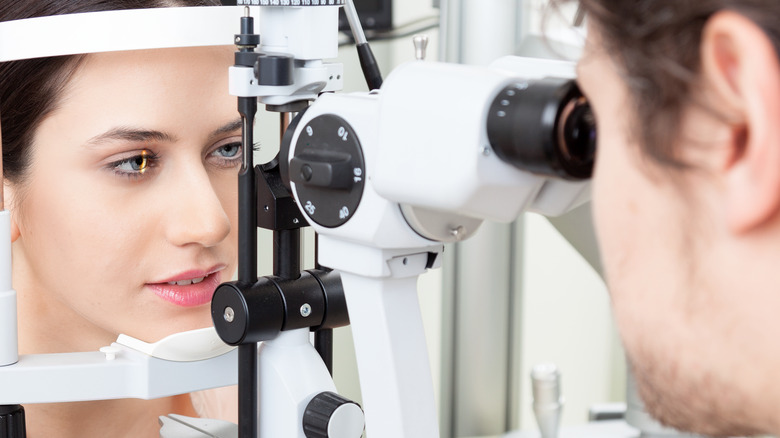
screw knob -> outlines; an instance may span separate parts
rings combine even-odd
[[[427,55],[427,48],[429,41],[429,37],[426,35],[416,35],[413,39],[413,43],[415,47],[415,55],[417,60],[424,60]]]
[[[303,427],[306,438],[358,438],[362,435],[364,428],[364,417],[363,412],[359,405],[337,394],[330,392],[324,392],[315,396],[308,405],[303,415]]]

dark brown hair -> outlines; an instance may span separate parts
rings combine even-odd
[[[688,167],[679,158],[675,145],[680,129],[680,121],[684,104],[695,101],[695,86],[700,69],[700,46],[703,29],[710,17],[721,10],[730,10],[741,14],[753,21],[764,30],[776,48],[780,47],[780,1],[776,0],[580,0],[581,7],[600,33],[604,47],[620,67],[633,101],[635,119],[633,127],[646,154],[661,163],[679,168]],[[551,0],[555,4],[567,3],[572,0]]]
[[[24,180],[31,156],[31,147],[35,132],[41,121],[57,107],[58,99],[79,62],[82,56],[76,55],[7,62],[0,64],[0,113],[2,129],[3,164],[4,178],[12,183],[20,183]],[[36,17],[98,11],[151,8],[177,6],[209,6],[220,5],[219,0],[53,0],[17,1],[0,1],[0,21],[8,21]]]

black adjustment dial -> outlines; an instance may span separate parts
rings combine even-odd
[[[0,437],[5,438],[26,438],[26,430],[25,413],[23,407],[19,405],[4,405],[0,407]]]
[[[347,222],[354,214],[360,204],[365,184],[365,163],[360,142],[352,127],[343,119],[335,115],[322,115],[313,119],[301,129],[295,149],[295,153],[289,164],[290,180],[296,184],[297,199],[308,217],[319,225],[330,228],[336,228]]]
[[[362,410],[358,404],[332,392],[324,392],[315,396],[307,406],[303,418],[303,424],[304,433],[307,438],[358,438],[362,435],[364,428],[364,418]]]

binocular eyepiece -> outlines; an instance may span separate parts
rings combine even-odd
[[[489,140],[494,151],[501,159],[522,170],[569,180],[583,180],[591,177],[595,160],[597,132],[595,117],[588,102],[579,89],[575,81],[568,79],[546,78],[540,80],[515,83],[504,88],[491,104],[487,125]]]

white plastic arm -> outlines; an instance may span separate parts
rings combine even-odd
[[[373,438],[439,438],[438,424],[433,385],[417,292],[417,276],[402,278],[370,278],[342,272],[341,276],[347,300],[354,339],[366,418],[367,433]]]
[[[117,399],[124,398],[153,399],[218,387],[237,384],[237,354],[236,350],[205,360],[183,362],[157,358],[115,342],[111,347],[100,352],[73,353],[20,356],[18,363],[0,369],[0,405],[11,404],[46,403]]]

